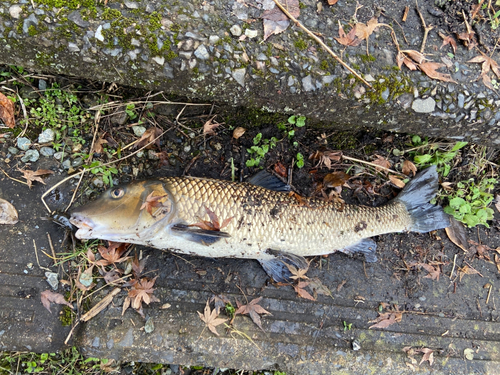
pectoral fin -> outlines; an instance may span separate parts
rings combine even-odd
[[[183,224],[176,224],[171,227],[172,232],[183,237],[188,240],[201,244],[210,245],[218,241],[223,238],[227,238],[231,236],[226,232],[220,231],[206,230],[195,227],[191,227],[187,225]]]
[[[340,251],[348,254],[352,254],[358,252],[364,253],[366,262],[372,263],[377,261],[376,252],[377,245],[372,239],[366,238],[352,245],[341,250]]]
[[[297,255],[281,251],[269,249],[265,252],[272,255],[276,258],[262,260],[258,260],[268,275],[273,278],[277,282],[289,282],[293,281],[290,278],[292,275],[288,268],[285,264],[291,265],[298,269],[307,269],[309,265],[305,258]]]

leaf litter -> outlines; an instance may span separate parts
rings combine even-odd
[[[205,323],[207,328],[213,333],[218,336],[219,336],[219,334],[216,329],[217,326],[227,321],[229,319],[218,318],[219,313],[219,309],[215,307],[212,311],[209,304],[209,300],[207,300],[206,305],[204,309],[204,313],[203,314],[199,312],[198,313],[199,316],[201,320]]]
[[[50,291],[51,290],[46,290],[41,293],[41,301],[44,307],[51,313],[50,305],[53,303],[65,305],[73,309],[73,305],[67,301],[66,300],[62,294]]]
[[[254,299],[249,303],[245,305],[241,304],[237,299],[236,301],[238,309],[236,310],[235,315],[241,314],[245,315],[248,314],[254,323],[263,331],[265,330],[262,327],[260,315],[264,314],[267,315],[273,315],[258,304],[262,299],[262,297],[257,297],[259,298]]]

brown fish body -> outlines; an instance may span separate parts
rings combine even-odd
[[[138,181],[107,191],[96,200],[72,212],[71,221],[79,229],[75,235],[81,239],[97,238],[120,242],[130,242],[197,256],[248,258],[259,260],[268,273],[278,280],[286,278],[282,273],[287,271],[281,262],[290,263],[300,267],[306,264],[303,257],[328,254],[337,251],[348,253],[363,252],[367,261],[376,261],[375,251],[376,245],[370,237],[386,233],[408,231],[425,232],[449,226],[449,219],[441,207],[428,204],[437,191],[438,177],[434,166],[419,174],[410,181],[397,198],[383,206],[375,208],[340,204],[316,199],[303,198],[291,193],[271,190],[263,186],[275,188],[276,183],[270,183],[272,176],[256,181],[261,185],[191,177],[167,177],[154,180]],[[210,230],[202,223],[211,221],[228,224],[218,230]],[[210,211],[216,216],[209,219]]]

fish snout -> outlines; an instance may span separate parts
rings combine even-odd
[[[95,225],[91,219],[85,216],[78,213],[72,213],[69,222],[79,229],[74,235],[79,239],[88,239],[92,238],[91,235]]]

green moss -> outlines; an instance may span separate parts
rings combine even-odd
[[[348,149],[356,149],[358,146],[358,140],[355,133],[351,131],[340,131],[333,134],[329,139],[329,146],[333,149],[343,150]]]
[[[376,61],[376,58],[372,55],[367,55],[361,54],[357,56],[362,60],[362,61],[366,63],[368,62],[372,62]]]
[[[102,19],[107,20],[113,20],[122,17],[122,15],[120,11],[116,9],[109,8],[105,8],[102,14]]]
[[[355,63],[353,63],[352,66],[352,68],[359,71],[360,70],[361,70],[359,65]]]
[[[300,2],[299,3],[299,8],[301,9],[305,9],[307,7],[304,3]]]
[[[327,70],[329,69],[329,65],[327,60],[323,60],[320,64],[320,69],[323,70]]]
[[[38,34],[36,27],[34,25],[30,25],[28,29],[28,35],[33,37],[34,36]]]
[[[61,321],[62,326],[71,326],[73,321],[73,314],[72,309],[67,306],[63,306],[63,307],[59,316],[59,320]]]
[[[92,0],[32,0],[37,4],[42,4],[52,8],[62,8],[64,7],[73,10],[77,9],[81,7],[85,8],[96,7],[96,1]]]
[[[160,29],[161,27],[161,21],[162,17],[161,16],[158,12],[155,11],[151,13],[151,14],[148,21],[149,25],[148,27],[150,31],[154,31]]]
[[[301,50],[306,50],[308,46],[307,47],[307,43],[302,39],[298,39],[300,40],[295,41],[294,46],[295,44],[295,47]]]
[[[165,57],[167,62],[169,62],[173,59],[177,57],[178,57],[178,53],[177,55],[174,51],[170,50]]]

